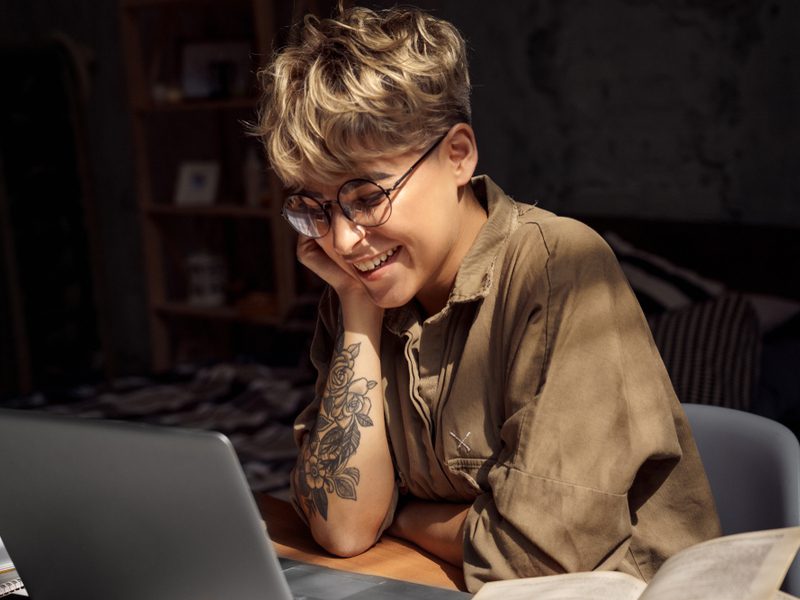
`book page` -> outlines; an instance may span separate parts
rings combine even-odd
[[[492,582],[485,584],[473,598],[474,600],[637,600],[645,588],[645,583],[629,575],[619,572],[597,571],[592,572],[568,574]]]
[[[3,544],[1,537],[0,539],[0,573],[9,570],[13,568],[13,564],[11,560],[8,552],[5,548]]]
[[[723,537],[696,545],[682,551],[665,562],[642,595],[641,600],[734,600],[773,600],[800,545],[800,527],[791,528],[755,532]]]

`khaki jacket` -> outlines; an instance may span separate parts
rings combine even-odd
[[[386,419],[400,500],[408,494],[424,499],[471,503],[464,532],[464,573],[469,590],[476,591],[485,581],[599,569],[620,570],[648,581],[666,558],[683,548],[721,533],[710,490],[692,435],[641,311],[612,252],[599,235],[581,223],[511,200],[487,177],[473,179],[475,193],[488,210],[488,220],[462,264],[444,310],[424,320],[415,303],[385,312],[381,357]],[[340,313],[334,293],[323,295],[311,357],[319,372],[316,396],[322,397]],[[318,409],[318,399],[297,418],[297,439],[313,425]]]

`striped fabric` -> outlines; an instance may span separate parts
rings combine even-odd
[[[230,438],[251,488],[255,492],[282,490],[289,486],[289,472],[296,461],[297,449],[293,439],[292,426],[295,416],[313,397],[313,381],[305,369],[272,368],[256,364],[219,363],[205,367],[187,367],[166,375],[152,378],[128,378],[115,381],[111,391],[102,384],[17,398],[5,404],[10,408],[33,409],[86,418],[107,418],[169,426],[219,431]]]
[[[669,373],[679,399],[683,402],[710,404],[745,410],[749,409],[756,389],[760,358],[761,333],[758,316],[748,298],[741,294],[726,290],[724,284],[674,264],[662,257],[639,249],[612,232],[605,232],[603,236],[614,252],[649,321],[655,341]]]
[[[661,354],[679,399],[683,402],[709,404],[745,410],[750,408],[757,380],[760,357],[760,332],[756,313],[743,294],[725,293],[715,298],[650,317],[649,321],[655,342]]]
[[[719,282],[704,277],[692,271],[675,265],[662,257],[638,249],[612,232],[605,232],[603,236],[614,252],[645,313],[650,314],[682,308],[696,302],[701,302],[716,297],[725,290],[725,286]]]

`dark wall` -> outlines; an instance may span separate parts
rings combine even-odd
[[[418,3],[457,24],[468,41],[474,89],[473,104],[481,157],[480,170],[493,176],[507,191],[519,199],[534,200],[561,213],[634,215],[671,219],[800,225],[800,48],[800,3],[792,0],[512,0],[496,4],[475,0],[432,0]]]
[[[91,189],[86,191],[95,204],[96,235],[101,248],[100,258],[101,280],[97,285],[107,313],[116,368],[120,373],[143,372],[148,366],[148,344],[141,248],[136,207],[130,125],[118,21],[118,2],[114,0],[72,0],[66,3],[55,0],[4,0],[0,5],[0,43],[5,45],[33,43],[56,36],[67,36],[79,58],[87,66],[85,126]]]
[[[628,215],[684,220],[730,221],[800,225],[800,126],[797,109],[800,92],[799,4],[794,0],[555,0],[487,2],[480,0],[431,0],[418,3],[457,24],[468,40],[472,68],[475,122],[481,154],[480,171],[490,174],[514,196],[567,214]],[[28,42],[60,31],[88,51],[87,143],[102,261],[101,296],[108,312],[116,362],[121,373],[146,370],[148,346],[140,240],[136,212],[130,129],[116,0],[6,0],[0,4],[0,43]]]

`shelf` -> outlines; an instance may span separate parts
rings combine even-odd
[[[155,310],[162,315],[179,317],[236,322],[271,326],[280,325],[284,321],[280,315],[265,313],[260,314],[252,313],[243,313],[230,306],[214,307],[203,307],[177,302],[168,302],[154,306]]]
[[[174,112],[216,111],[233,110],[254,110],[258,104],[258,99],[254,97],[236,97],[238,98],[214,99],[203,99],[183,100],[174,102],[154,101],[143,103],[137,103],[134,107],[134,111],[138,114],[146,114]]]
[[[232,218],[253,219],[271,219],[275,217],[271,209],[264,207],[255,207],[219,204],[206,206],[184,206],[151,204],[144,209],[147,214],[155,216],[184,217]]]
[[[190,6],[194,5],[213,4],[223,5],[231,0],[123,0],[121,4],[123,10],[132,10],[144,8],[151,8],[186,5]],[[246,0],[243,0],[239,3],[246,3]]]

